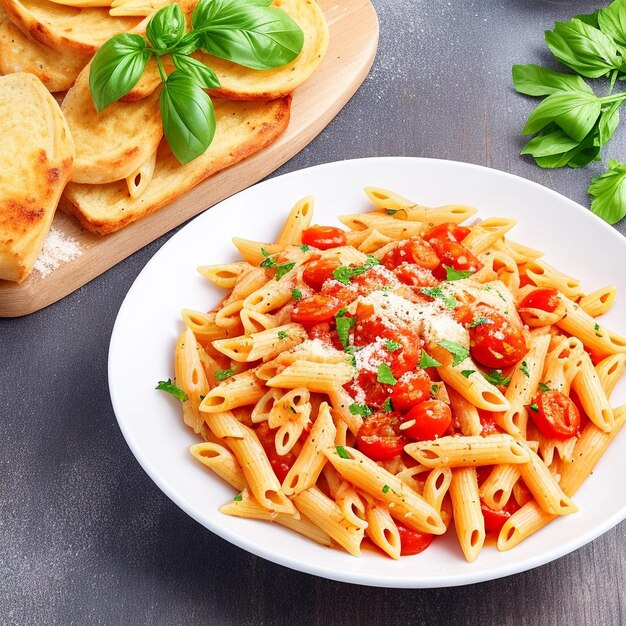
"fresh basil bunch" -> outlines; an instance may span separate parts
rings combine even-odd
[[[100,48],[92,60],[89,77],[90,91],[98,112],[130,92],[142,75],[149,59],[154,55],[163,85],[160,97],[160,105],[164,134],[172,152],[179,162],[187,163],[204,153],[213,140],[216,124],[212,101],[204,89],[212,89],[221,86],[214,70],[189,55],[198,50],[256,70],[278,68],[296,59],[302,48],[305,34],[285,11],[269,6],[272,0],[200,0],[191,17],[191,30],[187,32],[185,16],[179,4],[172,4],[157,11],[148,23],[146,30],[147,41],[139,35],[126,33],[113,37]],[[170,54],[175,70],[167,76],[161,58]]]
[[[619,124],[619,108],[626,99],[626,92],[613,93],[617,81],[626,80],[626,0],[616,0],[605,8],[588,15],[579,15],[567,22],[556,22],[552,31],[546,31],[545,40],[548,47],[558,61],[573,70],[576,74],[558,72],[536,65],[514,65],[513,70],[513,83],[518,92],[526,95],[544,98],[530,115],[522,131],[522,135],[534,135],[527,143],[521,153],[531,155],[539,166],[544,168],[583,167],[600,158],[601,148],[609,142]],[[614,163],[608,177],[612,184],[592,184],[591,194],[597,196],[590,209],[612,224],[626,215],[626,198],[624,193],[617,193],[616,178],[624,176],[624,168],[618,168]],[[598,96],[587,82],[580,77],[595,79],[606,77],[608,81],[608,95]],[[606,206],[612,202],[619,202],[620,209],[606,210]],[[610,192],[612,199],[606,197]]]

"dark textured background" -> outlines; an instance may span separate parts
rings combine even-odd
[[[626,527],[624,523],[582,549],[538,569],[496,581],[458,588],[414,591],[372,589],[328,581],[297,573],[254,557],[214,536],[178,509],[155,486],[133,458],[117,426],[109,400],[107,381],[107,347],[117,310],[134,278],[171,234],[156,241],[61,302],[25,318],[0,321],[0,623],[31,624],[229,624],[358,623],[575,624],[626,624],[624,589]],[[602,6],[598,2],[519,0],[375,0],[381,23],[380,48],[372,72],[354,98],[318,138],[277,172],[282,173],[329,161],[373,155],[429,156],[483,164],[527,177],[587,205],[586,188],[592,176],[603,170],[600,162],[582,170],[544,171],[517,155],[522,145],[518,132],[534,103],[511,90],[511,64],[547,61],[542,32],[556,21]],[[623,127],[604,154],[626,160]]]

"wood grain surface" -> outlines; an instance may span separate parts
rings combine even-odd
[[[101,236],[88,232],[74,219],[58,211],[53,222],[55,228],[79,244],[82,253],[72,260],[62,263],[48,275],[43,276],[36,270],[21,284],[0,280],[0,316],[10,317],[28,314],[56,301],[80,287],[145,245],[221,200],[253,184],[269,174],[299,151],[323,129],[352,96],[367,75],[375,55],[378,39],[378,24],[375,11],[369,0],[319,0],[329,26],[330,35],[329,46],[324,59],[311,78],[294,92],[289,127],[278,140],[260,152],[214,175],[166,207],[110,235]]]
[[[616,626],[626,624],[626,523],[621,524],[584,547],[545,566],[499,580],[463,587],[432,590],[375,589],[328,581],[292,571],[257,558],[211,534],[167,499],[142,470],[125,444],[112,412],[107,385],[107,354],[111,331],[121,302],[138,273],[170,235],[154,241],[58,303],[26,317],[0,320],[0,624],[264,625],[373,625],[418,624]],[[588,206],[587,186],[612,157],[625,159],[626,124],[618,131],[600,161],[582,170],[542,170],[518,154],[523,144],[519,131],[535,103],[512,90],[510,74],[513,63],[549,63],[542,32],[557,21],[604,5],[590,0],[373,0],[381,25],[379,49],[371,72],[355,96],[313,142],[278,170],[278,174],[325,162],[365,156],[388,155],[425,156],[461,160],[494,167],[534,180]],[[615,488],[623,488],[623,477],[617,477]],[[562,235],[567,236],[567,214]],[[617,226],[624,235],[626,223]]]

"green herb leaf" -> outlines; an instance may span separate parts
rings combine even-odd
[[[545,98],[530,115],[522,131],[523,135],[536,133],[552,122],[558,126],[568,135],[581,143],[593,127],[601,113],[601,101],[593,94],[569,91],[555,93]]]
[[[439,342],[440,347],[441,346],[453,355],[452,367],[455,367],[466,359],[469,355],[469,350],[459,342],[446,340],[443,340]]]
[[[402,344],[391,339],[387,339],[385,343],[385,347],[388,351],[392,352],[396,351],[402,347]]]
[[[530,409],[535,412],[538,412],[539,408],[537,403],[534,403],[529,405],[529,409]]]
[[[295,288],[293,289],[292,290],[292,297],[296,300],[298,300],[302,299],[302,293],[300,289]]]
[[[346,346],[344,351],[348,354],[350,355],[348,362],[350,365],[356,368],[357,364],[355,354],[358,350],[355,346],[349,345],[347,346]]]
[[[288,335],[287,331],[282,330],[277,332],[278,339],[283,340],[287,338],[288,336]]]
[[[430,367],[437,367],[442,366],[440,362],[433,358],[423,349],[422,349],[421,353],[421,357],[419,367],[424,369]]]
[[[338,445],[340,446],[336,446],[336,450],[339,457],[345,459],[349,459],[351,458],[347,451],[345,450],[344,446]]]
[[[432,384],[430,387],[430,394],[433,399],[436,399],[437,396],[439,391],[439,386],[436,384]]]
[[[230,377],[234,375],[237,369],[234,364],[231,368],[227,369],[220,370],[216,370],[214,374],[216,379],[219,381],[223,381]]]
[[[550,390],[550,387],[544,383],[539,383],[538,387],[541,392],[546,392]]]
[[[89,84],[92,97],[97,111],[99,112],[128,93],[133,88],[140,78],[151,55],[145,40],[139,35],[126,33],[114,37],[103,44],[96,53],[91,63],[89,71]]]
[[[203,88],[209,89],[220,88],[220,83],[218,78],[213,70],[200,61],[192,57],[173,52],[171,56],[176,69],[192,78]],[[175,4],[169,6],[179,6]]]
[[[397,382],[396,378],[393,375],[389,366],[389,365],[383,363],[378,366],[377,377],[377,381],[384,384],[395,385]]]
[[[438,298],[442,300],[447,308],[452,309],[456,308],[457,302],[454,296],[448,294],[443,291],[442,287],[439,286],[435,287],[424,287],[420,288],[420,292],[425,295],[434,299]]]
[[[307,244],[303,244],[299,246],[302,252],[308,252],[310,248]]]
[[[359,415],[363,417],[366,417],[372,414],[372,410],[368,406],[364,404],[353,403],[348,407],[351,414],[355,415]]]
[[[591,88],[580,76],[558,72],[536,65],[530,64],[528,65],[514,65],[512,70],[514,86],[518,92],[532,96],[544,96],[563,91],[578,91],[586,93],[593,93]]]
[[[386,484],[382,487],[382,492],[383,494],[387,494],[390,490],[390,486]]]
[[[626,164],[621,164],[615,160],[610,160],[608,171],[592,179],[588,192],[593,198],[591,205],[591,211],[610,224],[614,224],[622,219],[626,216]]]
[[[287,262],[277,266],[277,271],[274,277],[276,281],[280,280],[283,276],[292,270],[295,266],[295,262]]]
[[[461,373],[464,377],[468,378],[477,370],[471,370],[467,369],[469,370],[462,370]]]
[[[148,23],[146,29],[146,34],[153,47],[157,50],[164,51],[172,48],[181,41],[185,33],[186,26],[184,14],[179,4],[174,3],[159,9],[153,16]]]
[[[618,46],[626,47],[626,2],[623,0],[616,0],[604,8],[596,12],[595,16],[597,21],[598,26],[602,32],[613,40]]]
[[[485,317],[479,317],[471,322],[468,326],[468,328],[474,328],[481,325],[493,323]]]
[[[386,398],[382,406],[382,410],[386,412],[391,412],[394,410],[392,402],[390,397],[389,397],[387,398]]]
[[[238,502],[242,501],[243,497],[241,492],[234,496],[233,501]]]
[[[557,155],[561,155],[577,147],[580,142],[572,138],[555,125],[550,124],[549,126],[556,128],[550,132],[540,132],[528,141],[520,153],[523,155],[528,154],[534,157],[543,157]]]
[[[528,365],[526,361],[522,361],[520,367],[520,371],[527,377],[529,377]]]
[[[336,327],[338,336],[344,348],[347,348],[349,341],[349,332],[351,328],[355,326],[357,319],[356,317],[346,317],[345,315],[346,309],[342,309],[336,314],[335,319]]]
[[[369,270],[372,267],[380,264],[380,261],[372,255],[368,255],[366,262],[361,266],[355,267],[353,268],[345,266],[340,266],[333,271],[333,278],[345,285],[349,284],[351,278],[362,274]]]
[[[280,9],[269,7],[264,3],[250,2],[242,2],[238,0],[200,0],[192,14],[192,27],[203,34],[200,44],[202,50],[215,56],[255,69],[268,69],[283,66],[294,60],[300,53],[304,40],[304,33],[290,16]]]
[[[501,370],[493,370],[490,372],[483,372],[483,376],[487,381],[496,386],[508,386],[510,382],[510,377],[504,377]]]
[[[386,209],[387,216],[388,215],[395,215],[398,211],[399,210],[393,209]]]
[[[188,396],[183,390],[176,386],[172,382],[170,378],[166,381],[159,381],[156,387],[157,390],[161,390],[171,394],[175,397],[180,401],[183,402],[188,400]]]
[[[194,79],[178,70],[171,73],[162,88],[160,96],[160,105],[164,134],[173,154],[180,163],[184,164],[196,158],[205,152],[212,140],[215,132],[215,116],[211,99]]]
[[[619,124],[619,108],[623,102],[619,101],[614,103],[607,109],[602,112],[597,125],[598,129],[598,142],[600,146],[605,145],[611,139]]]
[[[554,55],[560,62],[569,67],[579,74],[591,78],[596,78],[606,75],[613,69],[620,69],[621,60],[614,42],[600,30],[578,19],[573,19],[568,22],[556,22],[553,31],[545,31],[545,38],[546,43]]]
[[[455,268],[446,266],[444,264],[444,268],[446,272],[446,281],[454,281],[463,279],[467,278],[474,273],[470,270],[456,270]]]

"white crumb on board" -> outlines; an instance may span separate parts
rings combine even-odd
[[[38,272],[43,278],[56,269],[63,263],[69,262],[81,255],[82,251],[81,247],[78,241],[71,237],[65,234],[59,229],[53,226],[50,230],[46,238],[42,249],[34,265],[34,270]]]

